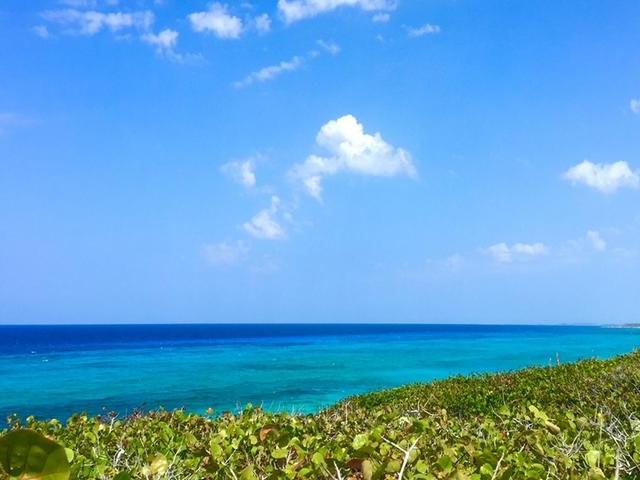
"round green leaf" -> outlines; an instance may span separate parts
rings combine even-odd
[[[70,469],[65,448],[32,430],[18,430],[7,433],[0,440],[0,464],[11,479],[24,480],[68,480],[70,476]]]
[[[368,435],[366,434],[357,434],[353,439],[352,444],[352,448],[353,446],[354,450],[358,450],[364,447],[368,442]]]

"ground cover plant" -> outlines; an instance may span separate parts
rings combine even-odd
[[[531,368],[513,373],[453,378],[427,384],[418,384],[351,398],[313,416],[271,413],[249,406],[237,414],[198,415],[179,410],[139,413],[128,417],[75,415],[66,421],[9,418],[8,430],[35,432],[66,447],[71,479],[225,479],[242,480],[265,479],[464,479],[485,480],[508,479],[609,479],[640,478],[640,351],[605,361],[591,360],[545,368]],[[16,470],[11,478],[51,480],[65,477],[23,476]]]

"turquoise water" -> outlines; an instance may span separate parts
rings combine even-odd
[[[65,418],[73,412],[84,411],[95,414],[111,411],[127,414],[138,408],[144,409],[184,407],[193,411],[203,411],[210,406],[218,411],[234,410],[249,402],[273,410],[305,412],[315,411],[350,395],[415,382],[422,382],[458,374],[511,370],[532,365],[555,364],[557,354],[563,363],[589,357],[604,358],[631,351],[640,345],[640,330],[590,327],[552,327],[409,325],[261,325],[183,325],[174,326],[30,327],[0,327],[0,415],[18,414]]]

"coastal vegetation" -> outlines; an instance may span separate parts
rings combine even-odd
[[[246,480],[269,479],[419,480],[576,479],[594,480],[640,478],[640,351],[608,360],[586,360],[572,364],[527,369],[511,373],[452,378],[427,384],[417,384],[351,398],[314,415],[271,413],[250,405],[236,413],[196,415],[182,410],[142,412],[121,419],[117,414],[95,417],[77,413],[66,421],[11,418],[0,444],[0,464],[9,478],[52,480],[79,479],[168,479],[191,480],[216,479]],[[46,440],[47,451],[55,456],[56,473],[47,472],[39,462],[48,461],[48,455],[41,455],[30,462],[33,474],[15,467],[16,463],[27,465],[28,445]]]

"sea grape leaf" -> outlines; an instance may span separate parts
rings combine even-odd
[[[247,466],[246,468],[241,471],[239,476],[239,480],[257,480],[257,478],[253,469],[252,466]]]
[[[600,460],[601,452],[598,450],[590,450],[586,453],[585,457],[586,463],[592,468],[596,468],[598,465]]]
[[[505,416],[509,416],[511,415],[511,411],[510,409],[507,405],[503,405],[498,409],[498,413],[501,415]]]
[[[426,462],[422,460],[418,460],[415,467],[417,471],[418,472],[422,474],[426,473],[428,470],[428,466]]]
[[[277,433],[277,431],[276,427],[272,426],[266,426],[262,428],[261,428],[259,432],[259,437],[261,442],[263,442],[266,440],[270,433]]]
[[[364,460],[362,464],[362,475],[364,480],[372,480],[373,476],[373,467],[370,461],[368,460]]]
[[[150,466],[151,474],[155,476],[163,475],[168,469],[169,463],[165,456],[161,454],[157,454],[150,458]]]
[[[399,472],[401,469],[401,463],[399,460],[393,459],[389,461],[388,460],[385,470],[386,473],[392,473]]]
[[[32,430],[24,429],[10,432],[0,438],[0,464],[3,470],[8,474],[11,479],[24,480],[68,480],[70,476],[70,468],[67,453],[64,447]]]
[[[561,431],[560,427],[548,420],[544,422],[544,424],[548,431],[554,434],[559,434]]]
[[[70,448],[65,448],[65,453],[68,461],[70,464],[73,460],[75,455],[73,450],[69,449]]]
[[[325,465],[326,465],[324,454],[319,451],[315,452],[312,456],[312,460],[313,464],[318,466]]]
[[[356,472],[360,472],[364,480],[371,480],[373,476],[373,467],[371,461],[365,459],[355,458],[348,461],[347,465],[352,471]]]
[[[595,467],[590,469],[589,474],[589,480],[606,480],[607,478],[601,469],[597,467]]]
[[[444,472],[448,472],[452,470],[453,466],[453,464],[452,460],[449,456],[445,455],[438,460],[437,463]]]
[[[289,449],[287,448],[279,448],[281,449],[277,449],[273,450],[271,454],[272,458],[277,459],[283,459],[287,457],[289,453]]]
[[[354,450],[358,450],[364,447],[368,442],[368,435],[366,434],[357,434],[353,439],[352,444],[352,448],[353,446]]]

